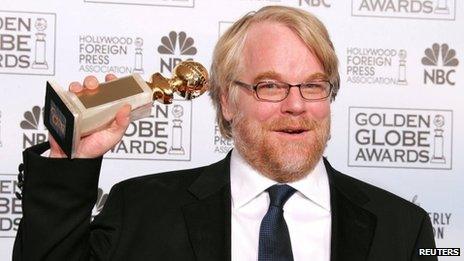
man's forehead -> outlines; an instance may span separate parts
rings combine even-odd
[[[262,80],[270,79],[293,83],[299,83],[312,80],[316,77],[320,77],[323,70],[321,63],[304,41],[288,26],[281,23],[265,21],[267,22],[259,22],[251,25],[247,33],[241,57],[239,77],[243,80],[255,83]]]

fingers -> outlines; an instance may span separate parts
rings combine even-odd
[[[91,89],[92,90],[98,87],[99,86],[99,82],[97,78],[95,76],[91,75],[84,78],[83,84],[80,83],[76,81],[71,83],[69,86],[69,90],[72,92],[76,93],[80,92],[85,88]],[[107,74],[105,77],[105,81],[109,81],[117,79],[117,77],[113,74]]]
[[[86,77],[85,76],[84,83],[84,87],[92,90],[97,88],[99,83],[96,77],[91,75]]]
[[[117,79],[117,77],[113,74],[107,74],[105,77],[105,81],[109,81]]]
[[[69,90],[72,92],[76,93],[80,92],[85,89],[83,88],[93,89],[97,88],[99,83],[96,77],[94,76],[86,76],[84,80],[83,85],[80,83],[76,81],[72,82],[69,86]]]
[[[69,86],[69,90],[72,92],[77,93],[83,90],[83,86],[78,82],[72,82]]]
[[[50,143],[50,150],[49,157],[54,158],[63,158],[67,157],[66,155],[60,147],[59,145],[49,132],[48,137],[48,139]]]
[[[121,140],[130,122],[130,118],[131,106],[127,104],[126,104],[121,108],[119,109],[116,115],[115,119],[111,124],[109,129],[108,130],[111,134],[112,132],[112,137],[115,138],[115,142],[111,145],[113,146],[120,140]]]

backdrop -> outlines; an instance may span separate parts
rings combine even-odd
[[[21,202],[15,198],[17,165],[21,162],[22,149],[46,140],[47,132],[42,124],[45,84],[48,79],[55,79],[64,89],[71,82],[92,74],[102,78],[107,72],[121,76],[139,71],[147,81],[151,74],[158,71],[169,77],[175,64],[184,59],[194,59],[209,67],[213,48],[218,37],[232,22],[246,13],[266,5],[277,4],[297,7],[315,13],[328,27],[340,61],[341,91],[332,106],[333,126],[331,139],[326,155],[338,170],[386,189],[424,208],[430,214],[438,247],[464,247],[464,205],[463,201],[464,161],[459,152],[464,149],[464,104],[464,38],[462,34],[464,11],[462,1],[452,0],[244,0],[80,0],[66,1],[1,0],[0,10],[0,260],[9,260],[14,239],[21,214]],[[214,120],[214,113],[208,95],[193,101],[177,101],[171,106],[156,104],[151,117],[132,123],[122,141],[105,158],[100,183],[101,192],[93,214],[100,210],[111,186],[121,180],[140,175],[200,166],[214,162],[224,157],[233,144],[221,138]],[[463,257],[440,258],[440,260],[464,260]]]

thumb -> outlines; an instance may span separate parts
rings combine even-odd
[[[121,137],[125,132],[130,122],[131,106],[128,104],[124,104],[118,111],[115,117],[115,118],[107,130],[108,131],[117,137]]]
[[[55,158],[63,158],[67,157],[59,145],[50,133],[48,135],[48,139],[50,143],[50,152],[49,156]]]
[[[128,104],[126,104],[120,108],[117,113],[115,117],[115,122],[114,122],[116,126],[113,126],[117,129],[121,129],[125,130],[129,124],[130,122],[131,106]]]

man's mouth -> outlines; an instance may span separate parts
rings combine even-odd
[[[304,134],[305,133],[309,131],[309,129],[304,128],[300,128],[299,127],[295,128],[281,128],[276,130],[276,132],[283,134],[294,135]]]

